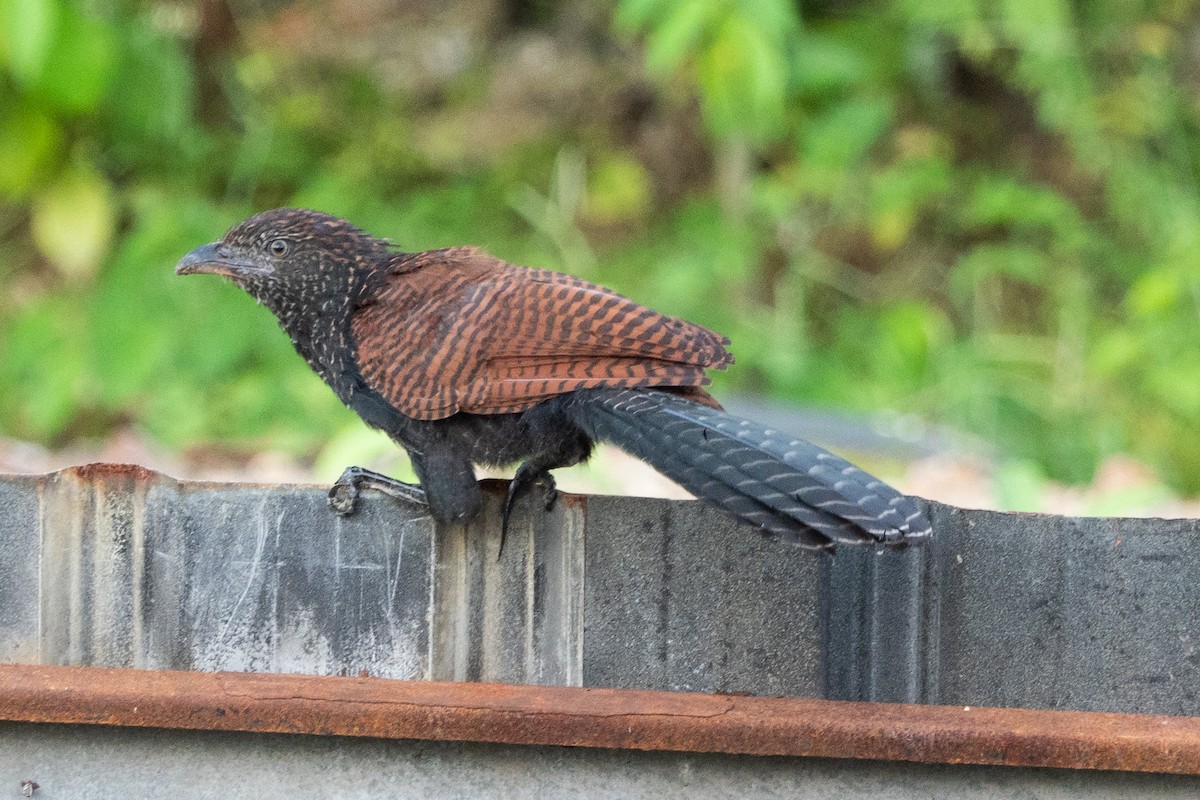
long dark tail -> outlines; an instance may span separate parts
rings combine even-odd
[[[931,535],[931,525],[911,499],[842,459],[810,443],[666,392],[645,389],[584,391],[576,393],[567,413],[594,439],[608,441],[641,458],[697,496],[719,506],[769,533],[805,548],[829,550],[837,544],[901,544],[917,542]]]

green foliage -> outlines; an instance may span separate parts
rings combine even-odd
[[[716,136],[767,140],[783,128],[799,24],[793,3],[783,0],[626,0],[618,4],[616,26],[627,33],[645,33],[646,68],[661,79],[681,72],[698,85],[706,120]]]
[[[1196,3],[1071,5],[1061,0],[1013,0],[1000,4],[898,0],[874,5],[851,18],[814,10],[801,28],[785,22],[787,46],[763,49],[786,57],[791,80],[767,101],[743,79],[739,93],[777,106],[737,114],[773,163],[755,176],[756,218],[750,222],[754,259],[786,256],[788,271],[774,274],[799,320],[786,327],[789,359],[768,359],[766,344],[749,353],[775,390],[837,404],[907,407],[996,440],[1023,465],[1016,473],[1086,481],[1101,457],[1132,450],[1189,491],[1200,489],[1200,339],[1194,335],[1200,301],[1199,96],[1177,79],[1191,61],[1187,42],[1198,21]],[[647,72],[658,77],[704,58],[713,44],[681,6],[625,0],[616,15],[621,28],[644,32]],[[752,13],[762,5],[712,1],[702,18]],[[701,104],[714,103],[710,86],[692,76]],[[708,113],[714,134],[731,134]]]
[[[434,91],[395,87],[379,69],[250,36],[233,48],[197,46],[203,33],[182,7],[40,0],[0,0],[0,280],[0,432],[60,442],[134,423],[169,445],[282,446],[337,462],[349,448],[375,447],[296,357],[267,314],[219,281],[176,281],[170,270],[178,256],[256,209],[285,204],[314,206],[346,216],[410,249],[476,242],[513,261],[573,271],[732,336],[739,368],[719,380],[810,402],[915,413],[994,440],[1013,460],[999,478],[1009,503],[1034,506],[1045,478],[1085,481],[1105,456],[1129,451],[1154,464],[1177,488],[1200,490],[1200,92],[1187,80],[1200,10],[1196,2],[1071,4],[1061,0],[883,0],[854,7],[773,0],[617,0],[609,34],[638,54],[656,92],[649,124],[694,125],[713,159],[697,154],[685,187],[667,190],[670,152],[606,113],[611,97],[537,126],[528,108],[487,106],[500,56],[487,50]],[[617,97],[640,78],[621,56],[606,66]],[[526,23],[554,36],[558,3]],[[266,9],[241,29],[272,21]],[[583,37],[559,47],[590,51]]]

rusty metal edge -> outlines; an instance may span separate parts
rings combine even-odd
[[[432,682],[279,674],[215,673],[0,664],[0,720],[35,723],[64,723],[180,729],[234,731],[780,756],[807,756],[945,763],[1200,774],[1200,718],[1065,711],[930,706],[548,686]]]

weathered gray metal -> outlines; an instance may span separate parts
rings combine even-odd
[[[692,800],[742,800],[746,798],[805,798],[811,800],[889,800],[903,796],[936,800],[989,800],[1053,798],[1194,800],[1198,792],[1197,779],[1183,776],[1025,768],[954,766],[812,758],[759,757],[419,741],[0,723],[0,797],[20,798],[19,782],[30,779],[41,785],[33,799],[146,800],[168,797],[177,800],[340,798],[394,800],[587,799],[658,800],[683,797]]]
[[[0,477],[0,662],[351,675],[729,692],[887,701],[1200,715],[1200,535],[1195,521],[1077,519],[968,511],[930,503],[936,539],[921,549],[877,553],[845,550],[832,559],[778,545],[699,503],[567,495],[548,515],[522,506],[503,559],[496,562],[498,490],[476,526],[438,529],[420,512],[368,496],[359,515],[342,520],[329,515],[321,487],[190,484],[135,468],[95,466],[48,475]]]

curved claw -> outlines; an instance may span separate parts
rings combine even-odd
[[[520,467],[509,484],[502,512],[502,524],[498,555],[498,561],[502,556],[512,511],[518,498],[529,489],[538,484],[542,484],[544,488],[544,507],[546,511],[552,510],[557,499],[557,491],[554,478],[548,471],[531,468],[527,469],[527,464]]]

